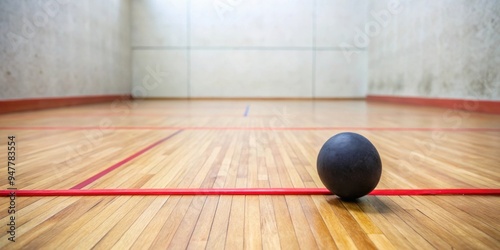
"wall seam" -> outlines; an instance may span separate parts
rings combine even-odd
[[[312,63],[311,84],[312,84],[311,91],[311,97],[314,98],[316,97],[315,91],[316,85],[316,34],[316,17],[317,3],[316,5],[317,0],[313,0],[312,5],[313,3],[312,22]]]
[[[190,98],[191,96],[191,51],[190,30],[191,26],[190,21],[191,4],[191,0],[187,0],[189,1],[186,1],[187,6],[186,10],[187,12],[186,16],[187,20],[186,25],[186,35],[187,33],[186,42],[187,43],[186,50],[186,54],[187,74],[186,78],[187,86],[187,97]]]

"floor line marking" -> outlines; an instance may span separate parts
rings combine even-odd
[[[52,118],[58,118],[75,117],[79,118],[98,117],[117,117],[121,118],[128,117],[163,117],[167,116],[172,117],[190,117],[194,118],[205,117],[237,117],[242,115],[230,114],[217,114],[195,113],[188,114],[174,113],[150,113],[146,112],[136,113],[109,112],[105,113],[100,112],[98,113],[84,113],[76,114],[74,113],[41,114],[34,114],[8,113],[15,118],[41,119]],[[405,114],[374,114],[368,114],[366,115],[379,117],[384,116],[396,116],[400,117]],[[252,117],[276,117],[276,114],[262,114],[260,115],[252,115]],[[412,116],[433,116],[435,115],[429,114],[412,114]],[[349,115],[349,113],[335,113],[334,115]],[[490,115],[487,113],[482,113],[479,115]]]
[[[499,132],[500,128],[443,128],[421,127],[342,127],[203,127],[193,126],[189,127],[161,126],[116,126],[112,127],[90,126],[14,126],[1,126],[0,130],[259,130],[270,131],[281,130],[285,131],[330,130],[354,130],[377,131],[436,131],[459,132]]]
[[[250,105],[247,105],[245,108],[244,114],[243,115],[244,117],[248,117],[249,112],[250,108]]]
[[[333,195],[330,191],[324,188],[207,188],[197,189],[193,188],[189,189],[163,188],[165,189],[81,189],[59,190],[0,190],[0,196],[9,196],[14,191],[16,196],[98,196],[113,195],[117,196],[124,195]],[[368,195],[379,196],[405,196],[428,195],[487,195],[500,196],[500,189],[487,188],[483,189],[476,189],[378,189],[373,191]]]
[[[108,173],[120,167],[134,159],[153,148],[169,139],[183,131],[179,130],[174,133],[154,143],[126,158],[118,162],[104,170],[87,179],[76,185],[72,187],[70,189],[77,190],[81,189],[97,180]]]

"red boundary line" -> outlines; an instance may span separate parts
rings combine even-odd
[[[406,97],[402,96],[371,95],[368,95],[366,99],[368,101],[389,102],[391,103],[406,104],[424,106],[429,106],[455,109],[464,110],[472,112],[480,112],[494,114],[500,114],[500,101],[478,100],[457,99],[439,98]]]
[[[202,189],[170,189],[91,189],[83,190],[79,189],[61,190],[0,190],[0,196],[10,196],[13,192],[17,196],[100,196],[141,195],[331,195],[331,192],[324,188],[224,188]],[[369,195],[380,196],[404,196],[427,195],[492,195],[496,196],[500,195],[500,189],[379,189],[371,192]]]
[[[80,189],[88,185],[97,180],[108,173],[116,169],[137,157],[165,141],[180,133],[183,130],[179,130],[174,133],[150,145],[143,149],[124,159],[116,163],[110,167],[89,178],[78,184],[72,187],[71,189]]]
[[[242,117],[242,114],[189,114],[167,113],[149,113],[145,112],[139,113],[130,113],[122,114],[118,112],[114,113],[84,113],[80,112],[80,114],[70,113],[45,114],[25,114],[15,113],[19,115],[16,118],[22,117],[23,118],[27,117],[30,118],[56,118],[77,117],[81,118],[92,117],[150,117],[191,117],[189,118],[198,117]],[[276,117],[276,115],[252,115],[252,117]]]
[[[159,126],[121,126],[111,127],[89,126],[25,126],[27,127],[2,126],[0,130],[251,130],[274,131],[295,131],[318,130],[348,130],[352,131],[356,130],[375,131],[438,131],[461,132],[496,132],[500,131],[500,128],[440,128],[410,127],[406,128],[396,127],[195,127],[197,126],[189,127]]]

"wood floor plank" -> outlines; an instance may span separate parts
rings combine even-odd
[[[186,210],[189,208],[193,198],[192,196],[182,196],[169,216],[162,226],[161,230],[158,233],[155,238],[152,242],[150,248],[155,249],[161,248],[169,245],[173,238],[173,237],[182,221],[185,215]]]
[[[101,223],[90,231],[86,231],[85,239],[85,243],[78,242],[78,238],[81,237],[79,230],[59,246],[63,248],[74,249],[78,247],[88,248],[90,247],[94,248],[111,230],[117,226],[122,222],[126,225],[130,223],[136,218],[127,219],[127,215],[132,211],[137,212],[142,209],[141,202],[144,198],[142,197],[132,197],[119,207],[128,212],[124,213],[116,213],[115,211],[106,209],[100,214],[93,219],[101,221]],[[113,232],[110,236],[113,243],[116,239],[116,235],[120,236],[124,232],[118,228],[118,230]],[[128,230],[128,226],[123,228]],[[140,207],[139,210],[135,208]]]
[[[350,211],[346,209],[345,204],[346,203],[335,197],[336,198],[329,197],[327,201],[331,205],[334,212],[339,218],[339,220],[348,233],[351,238],[358,249],[374,249],[376,248],[372,241],[371,241],[366,233],[356,221],[354,217],[348,212]]]
[[[146,227],[153,219],[157,219],[157,215],[159,211],[166,202],[168,198],[160,197],[152,197],[155,199],[150,204],[146,203],[144,204],[149,204],[147,208],[143,210],[141,214],[134,222],[121,236],[112,246],[112,249],[121,249],[130,248],[136,241],[139,236],[138,232],[143,232]]]
[[[449,213],[447,218],[452,219],[449,217],[456,217],[462,222],[470,227],[475,227],[468,233],[474,234],[478,233],[479,235],[483,233],[489,236],[490,238],[484,240],[490,240],[496,238],[500,232],[500,228],[496,226],[485,222],[478,218],[459,209],[454,205],[457,203],[450,203],[445,200],[441,199],[435,199],[439,197],[428,197],[427,199],[431,202],[437,205],[427,203],[426,205],[438,206]],[[469,207],[477,206],[473,199],[466,201],[470,203]],[[495,240],[500,242],[500,237]],[[496,221],[497,225],[500,223],[500,221]]]
[[[133,223],[136,222],[143,212],[154,199],[154,197],[142,197],[138,202],[133,205],[126,215],[119,220],[112,228],[107,231],[103,230],[101,237],[97,243],[91,248],[96,249],[109,249],[115,246],[117,242],[121,239],[125,232],[129,230]],[[129,242],[130,244],[134,242]]]
[[[31,233],[19,238],[18,245],[24,245],[27,249],[36,248],[40,246],[48,245],[54,238],[61,234],[63,230],[74,222],[73,217],[82,217],[91,209],[102,202],[104,198],[100,197],[94,197],[85,200],[76,198],[77,201],[62,210],[38,225],[29,232]]]
[[[394,228],[398,233],[395,235],[402,235],[402,238],[396,238],[390,237],[395,241],[405,239],[407,243],[412,245],[412,248],[418,248],[423,247],[427,249],[435,248],[417,231],[412,227],[412,223],[406,220],[407,215],[405,210],[393,202],[387,197],[379,197],[381,198],[371,199],[370,203]],[[384,227],[384,231],[388,227]]]
[[[300,196],[299,199],[303,210],[309,225],[314,236],[317,244],[320,249],[338,249],[332,237],[329,232],[327,227],[323,219],[316,208],[310,196]]]
[[[262,244],[260,216],[260,209],[259,211],[260,203],[259,198],[255,196],[246,196],[245,201],[244,238],[244,248],[251,249],[260,248]]]
[[[186,248],[189,249],[202,249],[206,248],[208,241],[209,236],[215,216],[219,201],[219,197],[214,196],[207,197],[198,219],[194,227],[194,231],[192,233]],[[180,244],[179,247],[183,247]]]
[[[44,205],[38,208],[40,210],[35,210],[25,216],[20,212],[15,216],[17,216],[15,221],[19,221],[19,225],[17,228],[17,239],[21,238],[24,234],[28,234],[30,231],[34,229],[40,224],[52,217],[59,212],[74,203],[76,199],[69,197],[65,197],[61,199],[58,199],[58,203],[50,202],[45,203]],[[5,246],[9,243],[7,234],[0,239],[0,246]],[[7,226],[7,223],[3,224]],[[50,212],[43,212],[48,211]]]
[[[224,248],[227,237],[228,232],[230,215],[232,206],[232,202],[233,200],[231,196],[220,196],[213,222],[211,225],[210,231],[208,237],[208,241],[206,245],[206,249],[220,249]]]
[[[327,201],[324,196],[313,196],[312,198],[322,218],[328,229],[331,236],[334,240],[337,248],[340,249],[357,249],[353,241],[349,236],[347,231],[340,221],[338,217],[336,216],[334,211],[330,205]]]
[[[466,246],[484,248],[489,248],[497,246],[499,240],[492,237],[481,230],[477,229],[473,224],[465,223],[461,218],[457,218],[457,214],[451,214],[450,211],[442,207],[438,206],[427,198],[423,197],[413,198],[415,197],[404,197],[405,200],[411,200],[419,210],[428,217],[443,227],[447,229],[448,232],[460,238],[460,241],[455,241],[457,245],[461,242],[464,242],[459,246]],[[467,237],[470,235],[475,235],[474,238]],[[428,208],[432,207],[432,209]]]
[[[360,201],[355,203],[353,202],[344,202],[343,204],[357,222],[364,231],[368,234],[380,234],[381,232],[379,228],[375,225],[374,224],[366,213],[360,208],[359,203],[361,203],[364,201]]]
[[[43,212],[39,209],[46,206],[49,207],[51,206],[49,202],[56,197],[51,197],[43,199],[44,198],[38,198],[30,197],[28,198],[17,198],[16,202],[19,202],[20,204],[16,203],[21,209],[18,209],[17,213],[24,214],[22,222],[21,219],[17,220],[16,221],[17,226],[21,226],[29,220],[25,219],[31,214],[35,217]],[[0,219],[0,223],[5,224],[10,223],[10,218],[12,215],[8,213],[8,208],[6,211],[2,211],[6,214]],[[9,198],[4,198],[1,200],[8,201],[1,207],[9,208],[11,199]],[[7,234],[7,232],[0,232],[1,237],[5,237]],[[26,204],[26,207],[22,207],[21,204]],[[31,200],[31,202],[27,202],[26,200]],[[49,205],[44,205],[48,203]]]
[[[319,247],[316,242],[310,227],[309,227],[307,219],[305,215],[298,197],[292,196],[287,196],[285,197],[287,205],[293,225],[296,237],[299,244],[300,248],[305,249],[315,249]]]
[[[177,206],[178,202],[181,200],[181,196],[174,196],[168,197],[168,196],[164,198],[167,199],[156,215],[150,221],[144,229],[145,230],[141,231],[137,239],[131,247],[131,249],[144,248],[149,249],[155,240],[162,230],[167,220],[170,216],[173,211]]]
[[[191,199],[193,200],[185,213],[182,220],[180,224],[172,238],[172,239],[169,243],[168,248],[173,249],[186,249],[192,236],[194,230],[200,216],[202,210],[206,202],[207,198],[206,196],[196,196]],[[210,221],[214,218],[210,217]],[[207,207],[212,205],[210,203]]]
[[[381,234],[369,234],[368,236],[378,249],[396,249],[392,243],[387,239],[385,235]]]
[[[91,238],[90,235],[108,218],[113,215],[116,215],[111,219],[116,219],[120,214],[114,212],[119,208],[123,206],[131,197],[117,197],[111,200],[107,200],[107,204],[101,202],[91,209],[85,216],[81,217],[60,233],[64,237],[57,237],[46,246],[49,248],[56,248],[60,247],[65,248],[78,245],[84,243],[79,241],[83,236],[85,239],[85,246],[81,245],[79,246],[89,248],[95,245],[101,235],[93,234]],[[110,224],[104,226],[112,226],[111,222]]]
[[[277,224],[276,219],[274,212],[272,197],[268,196],[259,196],[260,212],[260,220],[262,236],[261,235],[262,241],[262,249],[279,249],[281,244],[280,243],[280,238],[278,232]]]
[[[233,201],[231,206],[231,210],[225,246],[226,249],[244,249],[245,222],[246,207],[245,204],[245,196],[232,196]]]
[[[280,240],[281,249],[282,248],[298,249],[299,245],[293,225],[286,201],[284,196],[272,196],[274,210],[276,221],[278,233]]]
[[[454,243],[451,241],[445,239],[450,236],[454,238],[453,240],[458,240],[454,236],[449,234],[438,225],[434,222],[428,218],[419,211],[417,209],[411,208],[404,209],[398,206],[399,205],[392,200],[394,199],[383,199],[384,202],[390,205],[392,209],[397,212],[398,216],[406,223],[411,227],[413,232],[421,236],[425,239],[425,241],[432,245],[432,248],[436,248],[440,249],[445,248],[452,248]]]
[[[402,233],[403,229],[398,228],[397,224],[391,222],[384,214],[391,213],[387,207],[383,206],[378,206],[374,204],[377,199],[376,197],[372,197],[363,201],[358,204],[360,207],[373,222],[382,231],[382,235],[391,239],[390,242],[392,246],[388,246],[398,249],[416,249],[417,243],[412,243],[412,241],[407,239]],[[375,235],[369,235],[370,239],[374,242],[376,246],[380,248],[379,243],[379,236]],[[402,221],[398,221],[399,225]],[[415,236],[410,239],[416,238]]]

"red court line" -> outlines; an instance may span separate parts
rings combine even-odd
[[[16,116],[16,118],[42,118],[40,119],[49,118],[56,118],[77,117],[81,118],[92,117],[159,117],[157,118],[166,117],[189,117],[193,118],[200,117],[241,117],[241,114],[187,114],[165,113],[142,113],[138,114],[130,113],[126,114],[114,113],[91,113],[87,114],[83,113],[78,114],[72,113],[66,114],[51,114],[47,115],[43,114],[25,114]],[[252,117],[276,117],[276,115],[256,115]]]
[[[124,159],[116,163],[110,167],[89,178],[78,184],[72,187],[71,189],[80,189],[88,185],[97,180],[108,173],[132,160],[165,141],[182,132],[182,130],[180,130],[176,132],[150,145],[143,149]]]
[[[0,190],[0,196],[9,196],[13,191],[18,196],[109,196],[132,195],[329,195],[332,193],[324,188],[229,188],[197,189],[170,189],[92,189],[84,190],[80,189],[60,190]],[[496,196],[500,195],[500,189],[379,189],[371,192],[369,195],[380,196],[405,196],[428,195],[492,195]]]
[[[121,112],[105,113],[84,113],[81,112],[77,113],[68,113],[46,114],[36,114],[14,113],[10,113],[16,118],[42,119],[49,118],[58,118],[75,117],[79,118],[98,117],[159,117],[157,118],[166,117],[188,117],[192,118],[203,117],[241,117],[241,114],[218,114],[196,113],[149,113],[145,112],[137,113],[125,113]],[[406,116],[410,114],[406,113],[370,113],[369,116],[381,117]],[[279,115],[273,114],[254,114],[250,116],[254,118],[265,117],[276,117]],[[411,114],[411,116],[428,117],[435,116],[435,114]],[[349,115],[352,113],[339,113],[337,112],[331,115]],[[485,113],[477,113],[480,115],[485,115]]]
[[[2,126],[0,130],[252,130],[275,131],[299,131],[322,130],[346,130],[353,131],[357,130],[372,131],[437,131],[460,132],[499,132],[500,128],[448,128],[416,127],[208,127],[188,126],[184,127],[168,126],[118,126],[112,127],[90,126]]]

